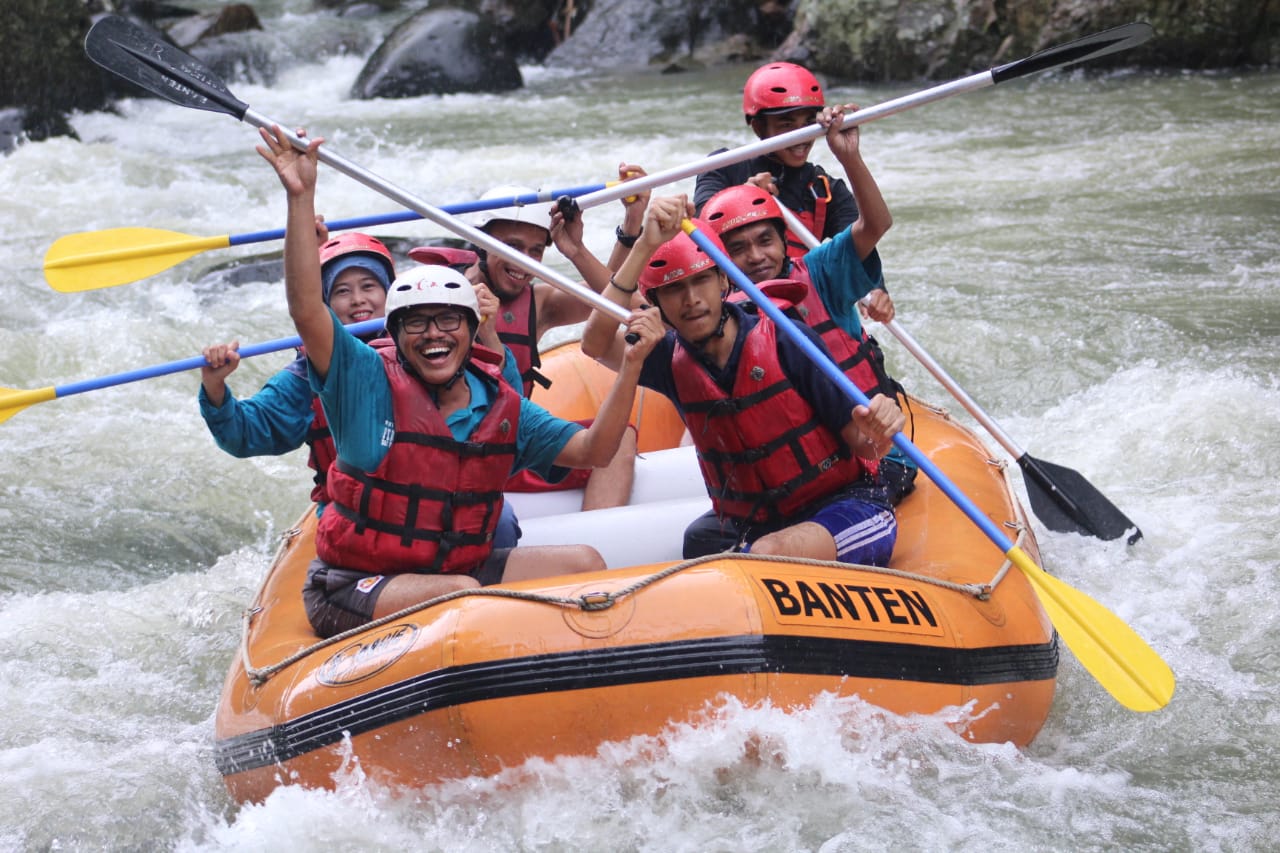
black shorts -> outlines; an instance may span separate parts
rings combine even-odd
[[[322,637],[330,637],[372,621],[377,600],[382,590],[394,575],[383,575],[333,566],[316,558],[309,566],[302,593],[308,618],[317,634]],[[512,548],[494,549],[486,561],[468,574],[484,586],[501,583],[508,557]]]

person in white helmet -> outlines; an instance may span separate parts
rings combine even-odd
[[[486,284],[501,304],[493,323],[499,339],[515,358],[526,396],[536,396],[535,386],[548,384],[539,371],[538,343],[551,329],[584,322],[590,314],[590,306],[580,299],[553,286],[537,281],[523,268],[477,248],[478,263],[467,271],[469,280]],[[552,241],[570,261],[578,263],[573,255],[582,248],[582,220],[568,221],[548,202],[503,207],[474,214],[472,224],[516,251],[540,262]],[[616,457],[604,468],[576,471],[559,484],[549,484],[532,471],[520,472],[508,485],[508,491],[536,492],[553,489],[584,488],[583,511],[628,504],[634,478],[636,438],[633,428],[626,432]],[[638,235],[649,193],[623,199],[625,212],[623,223],[616,230],[617,241],[609,263],[618,266]],[[505,184],[486,191],[480,200],[493,200],[533,195],[535,189]],[[642,167],[624,163],[619,166],[619,180],[644,176]]]
[[[347,334],[324,303],[313,222],[318,140],[298,152],[278,128],[261,132],[260,154],[274,167],[289,199],[284,258],[289,310],[308,355],[310,380],[327,413],[337,452],[328,480],[330,503],[317,530],[317,551],[303,593],[309,619],[319,635],[327,637],[440,595],[489,584],[605,569],[604,561],[595,549],[581,544],[495,550],[492,538],[503,503],[502,488],[512,471],[530,467],[552,480],[562,475],[558,468],[603,466],[613,457],[626,427],[642,362],[625,358],[612,390],[589,429],[555,417],[519,394],[497,368],[502,356],[477,350],[473,341],[483,319],[473,285],[455,270],[434,264],[403,271],[392,284],[386,302],[388,341],[374,347]]]

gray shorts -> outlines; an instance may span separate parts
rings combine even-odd
[[[317,634],[324,639],[372,621],[377,600],[386,583],[396,575],[383,575],[333,566],[317,558],[310,563],[302,592],[307,616]],[[508,557],[512,548],[493,549],[486,561],[468,574],[484,586],[501,583]]]

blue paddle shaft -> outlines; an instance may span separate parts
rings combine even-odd
[[[442,206],[441,210],[453,215],[458,215],[513,206],[519,206],[553,201],[563,196],[574,198],[606,188],[609,184],[594,184],[549,191],[531,193],[495,199],[487,199]],[[423,215],[415,211],[407,210],[397,212],[359,217],[325,223],[330,231],[362,229],[382,225],[424,219]],[[273,229],[230,236],[227,245],[234,246],[284,239],[285,229]]]
[[[204,367],[209,364],[202,355],[167,363],[59,386],[54,389],[56,398],[58,398]],[[242,359],[301,346],[302,340],[297,335],[246,346],[238,350]],[[380,332],[385,324],[383,317],[345,326],[347,331],[356,336]]]

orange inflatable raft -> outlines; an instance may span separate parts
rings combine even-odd
[[[1058,661],[1057,636],[1028,583],[971,521],[925,478],[899,508],[900,532],[890,570],[729,555],[680,562],[682,528],[709,506],[690,448],[648,452],[639,462],[632,506],[581,514],[528,502],[518,505],[526,545],[569,540],[595,544],[612,570],[488,588],[422,606],[328,641],[318,641],[304,617],[300,588],[314,549],[315,515],[310,509],[288,533],[246,617],[242,647],[227,676],[216,717],[216,762],[233,798],[257,802],[284,783],[331,788],[337,772],[355,760],[367,776],[389,785],[416,787],[447,779],[492,774],[530,758],[593,753],[605,742],[658,733],[670,722],[691,720],[726,694],[745,702],[803,707],[822,691],[857,696],[896,713],[929,713],[973,702],[960,731],[974,741],[1029,743],[1044,723],[1053,697]],[[912,400],[911,435],[918,446],[1034,559],[1039,554],[1002,467],[973,435],[942,412]],[[560,374],[561,394],[573,383]]]

